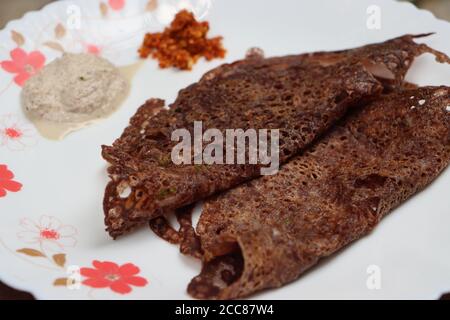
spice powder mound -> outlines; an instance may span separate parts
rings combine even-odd
[[[224,58],[226,51],[222,45],[222,37],[216,37],[209,39],[206,37],[209,30],[209,23],[205,21],[203,22],[198,22],[192,13],[182,9],[175,17],[170,26],[166,28],[163,32],[146,34],[142,45],[139,52],[141,58],[146,58],[149,56],[158,60],[160,68],[174,67],[183,70],[190,70],[200,57],[205,57],[207,61],[217,58]]]

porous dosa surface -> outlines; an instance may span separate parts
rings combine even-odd
[[[387,213],[433,181],[450,162],[450,87],[425,87],[386,94],[361,109],[355,110],[312,147],[283,166],[277,175],[261,177],[206,201],[196,230],[204,253],[204,265],[201,274],[192,280],[187,291],[196,298],[213,298],[226,299],[243,297],[263,289],[281,286],[298,278],[300,274],[313,265],[321,258],[328,256],[346,245],[370,232]]]
[[[405,36],[379,44],[340,52],[309,54],[276,58],[253,58],[222,66],[206,74],[199,82],[181,90],[176,100],[168,110],[164,109],[155,115],[165,104],[162,100],[151,99],[137,111],[122,135],[112,146],[103,146],[102,156],[111,164],[108,170],[111,180],[105,191],[104,203],[105,223],[111,236],[116,237],[160,215],[165,211],[172,210],[204,198],[217,192],[231,188],[260,174],[260,165],[174,165],[171,160],[171,151],[176,142],[171,141],[171,134],[175,129],[186,128],[192,133],[194,121],[203,121],[203,130],[214,128],[223,131],[227,129],[280,129],[280,162],[284,163],[291,157],[297,154],[345,114],[346,110],[364,99],[379,94],[382,87],[370,71],[371,65],[382,65],[389,70],[396,80],[402,80],[415,56],[428,52],[435,53],[441,61],[446,57],[422,44],[416,44],[413,40],[414,36]]]

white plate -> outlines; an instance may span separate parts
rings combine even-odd
[[[178,248],[162,241],[146,228],[113,242],[104,230],[102,198],[107,179],[105,162],[100,155],[100,144],[111,144],[120,134],[139,105],[149,97],[160,97],[172,102],[180,89],[197,80],[205,72],[223,62],[218,60],[208,63],[201,61],[192,72],[160,70],[155,62],[148,60],[133,80],[131,93],[123,107],[110,118],[96,125],[72,134],[60,142],[50,141],[40,137],[22,114],[19,98],[21,87],[13,80],[18,75],[0,69],[0,164],[7,165],[23,188],[17,192],[9,192],[0,199],[0,278],[11,286],[32,292],[37,298],[46,299],[130,298],[137,299],[187,299],[186,285],[199,271],[201,263],[179,254]],[[449,169],[439,179],[423,192],[407,202],[385,219],[373,233],[322,263],[297,281],[280,289],[266,291],[253,297],[265,299],[357,298],[366,299],[417,298],[436,299],[442,292],[450,291],[450,224]],[[308,1],[217,0],[208,5],[208,1],[193,1],[196,13],[211,22],[211,35],[223,35],[228,53],[226,62],[242,58],[249,47],[256,46],[263,48],[268,56],[310,51],[348,48],[382,40],[409,33],[438,32],[434,36],[421,40],[450,55],[450,25],[408,4],[388,0]],[[160,1],[156,8],[146,11],[147,1],[130,0],[92,1],[57,1],[38,12],[29,13],[19,20],[11,22],[0,34],[0,61],[11,60],[9,52],[19,46],[26,54],[36,49],[43,54],[47,63],[59,55],[61,48],[74,52],[93,50],[119,65],[125,65],[138,60],[136,52],[145,30],[159,30],[170,19],[177,2],[185,6],[189,1]],[[61,278],[77,277],[77,268],[90,268],[94,260],[114,262],[119,265],[130,264],[119,270],[123,276],[136,273],[130,292],[124,293],[126,286],[99,289],[84,284],[68,289]],[[450,85],[449,66],[437,65],[429,55],[418,59],[407,79],[420,84]],[[16,141],[5,138],[5,129],[16,125],[29,136]],[[367,18],[380,9],[381,29],[367,28]],[[373,277],[380,276],[380,287],[374,286]],[[30,63],[39,68],[39,59],[33,58]],[[4,167],[0,167],[0,176],[7,176]],[[95,283],[95,274],[92,270],[90,285]],[[82,25],[76,29],[79,16]],[[109,266],[96,264],[101,269]]]

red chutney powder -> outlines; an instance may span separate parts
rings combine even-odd
[[[206,37],[209,30],[209,23],[205,21],[203,22],[198,22],[192,13],[182,9],[175,17],[170,26],[166,28],[163,32],[146,34],[142,45],[139,52],[141,58],[146,58],[149,56],[159,61],[159,66],[162,68],[174,67],[183,70],[191,70],[194,64],[202,57],[209,61],[215,58],[224,58],[226,51],[222,45],[222,37],[216,37],[208,39]]]

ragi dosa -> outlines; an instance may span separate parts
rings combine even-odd
[[[171,160],[171,151],[176,143],[170,139],[174,129],[184,128],[193,133],[193,121],[202,121],[204,130],[214,128],[222,132],[226,129],[280,129],[280,163],[284,163],[302,151],[344,115],[348,109],[379,94],[383,86],[375,78],[377,72],[374,67],[381,67],[391,75],[395,82],[401,81],[415,57],[426,52],[434,53],[438,59],[445,60],[445,56],[422,44],[416,44],[413,40],[416,36],[407,35],[384,42],[345,51],[297,55],[278,58],[253,58],[222,66],[208,73],[198,82],[180,91],[178,97],[169,110],[161,109],[165,103],[161,100],[150,100],[137,111],[122,135],[112,146],[103,146],[102,156],[111,164],[108,170],[111,180],[105,190],[104,203],[105,223],[110,236],[116,237],[168,211],[190,204],[220,191],[226,190],[260,175],[261,165],[175,165]]]
[[[277,175],[261,177],[206,201],[196,230],[203,257],[203,268],[201,273],[191,281],[187,291],[194,297],[227,299],[244,297],[263,289],[281,286],[296,279],[306,270],[324,258],[371,231],[386,214],[432,182],[450,162],[450,87],[425,87],[411,90],[402,90],[384,95],[360,109],[354,111],[312,147],[283,166]]]

